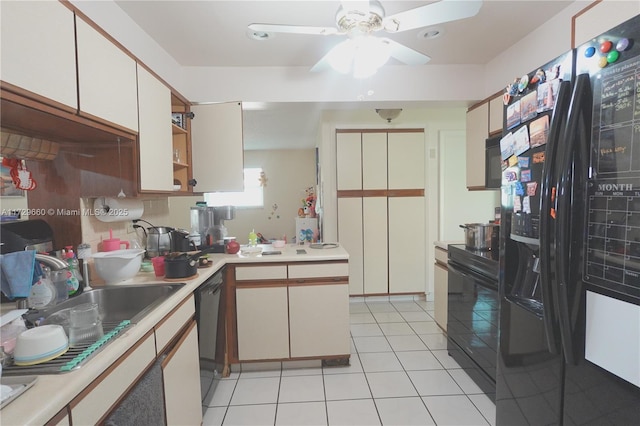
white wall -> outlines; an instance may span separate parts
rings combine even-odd
[[[500,206],[499,190],[471,191],[466,190],[466,177],[464,160],[466,151],[466,135],[464,131],[452,130],[444,130],[440,132],[439,145],[440,158],[439,185],[440,193],[438,207],[440,217],[438,239],[444,241],[464,241],[464,230],[458,225],[479,222],[486,223],[494,218],[494,208]],[[484,162],[484,158],[479,158],[478,161]]]

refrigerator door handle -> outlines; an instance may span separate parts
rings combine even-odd
[[[557,158],[562,135],[571,97],[571,82],[563,81],[560,85],[556,101],[556,105],[552,114],[541,181],[541,197],[540,232],[541,296],[544,309],[543,318],[549,351],[553,354],[560,354],[560,342],[558,332],[558,306],[553,294],[553,287],[556,286],[554,270],[555,270],[554,246],[555,222],[555,200],[557,185],[556,174]]]
[[[569,115],[565,132],[565,141],[560,159],[557,198],[557,223],[556,268],[560,330],[566,362],[573,365],[577,364],[577,356],[575,348],[575,338],[572,317],[577,314],[577,307],[570,302],[571,294],[580,296],[580,289],[574,286],[581,286],[581,279],[572,278],[572,256],[577,256],[572,251],[577,245],[574,239],[583,237],[572,233],[572,226],[580,222],[578,215],[584,215],[584,208],[580,208],[584,200],[576,200],[573,195],[580,190],[579,185],[586,185],[586,176],[580,178],[581,173],[585,172],[588,159],[588,140],[592,103],[590,75],[586,74],[579,74],[576,78],[569,111]]]

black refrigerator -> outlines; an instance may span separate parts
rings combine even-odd
[[[525,75],[508,86],[505,95],[504,133],[501,142],[502,173],[499,295],[500,299],[499,337],[496,385],[496,424],[501,425],[628,425],[640,423],[640,19],[639,15]]]

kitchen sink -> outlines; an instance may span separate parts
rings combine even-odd
[[[113,323],[117,324],[127,319],[133,324],[137,323],[147,314],[162,303],[184,285],[183,283],[177,284],[163,284],[149,284],[134,286],[116,286],[96,288],[69,299],[51,308],[40,311],[30,311],[25,314],[26,319],[33,323],[41,318],[45,321],[54,314],[69,308],[86,303],[97,303],[103,323]]]
[[[3,374],[9,375],[58,374],[74,370],[80,367],[117,337],[121,331],[138,322],[182,287],[185,283],[159,283],[134,286],[119,286],[96,288],[69,299],[51,308],[43,310],[31,310],[23,315],[29,325],[53,324],[57,323],[67,328],[68,313],[71,308],[86,303],[96,303],[99,308],[105,337],[97,341],[71,347],[66,353],[59,357],[41,364],[29,366],[18,366],[12,365],[3,367]]]

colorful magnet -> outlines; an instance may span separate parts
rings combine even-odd
[[[511,170],[508,170],[503,173],[503,177],[506,182],[513,182],[517,181],[517,174],[515,171]]]
[[[520,181],[523,182],[530,182],[531,180],[531,170],[522,170],[521,172]],[[531,195],[530,193],[529,195]]]
[[[529,166],[529,161],[530,163],[529,157],[517,157],[519,167],[524,168],[528,168]]]
[[[545,159],[545,155],[544,151],[540,151],[542,152],[537,152],[533,154],[533,164],[537,164],[544,163]]]
[[[515,189],[516,195],[521,196],[525,195],[525,189],[524,185],[520,182],[516,182],[515,185]]]
[[[526,192],[528,196],[534,196],[536,195],[537,187],[538,186],[537,182],[527,182],[526,187]]]
[[[601,42],[599,49],[602,53],[606,53],[610,51],[613,46],[613,43],[610,41],[606,41],[602,43]]]
[[[608,63],[607,58],[603,56],[598,59],[598,65],[601,69],[602,68],[606,67]]]
[[[508,158],[507,162],[509,167],[513,167],[513,166],[517,165],[518,161],[516,156],[512,156]]]
[[[613,63],[617,61],[619,57],[619,52],[616,50],[612,50],[607,54],[606,59],[608,63]]]
[[[503,103],[505,106],[509,105],[511,98],[511,96],[508,92],[508,91],[503,94]]]
[[[616,45],[616,50],[620,52],[624,51],[625,50],[629,47],[630,43],[629,39],[625,38],[621,38]]]
[[[531,206],[530,197],[528,196],[523,198],[522,209],[523,212],[529,214],[531,213]]]
[[[526,74],[522,76],[518,83],[518,90],[519,92],[523,92],[526,88],[527,87],[529,82],[529,78],[527,74]]]
[[[514,200],[514,207],[513,205],[514,212],[520,212],[522,209],[522,201],[520,196],[516,196]]]
[[[584,55],[585,57],[589,58],[593,57],[596,51],[596,48],[592,46],[590,46],[585,50]]]

